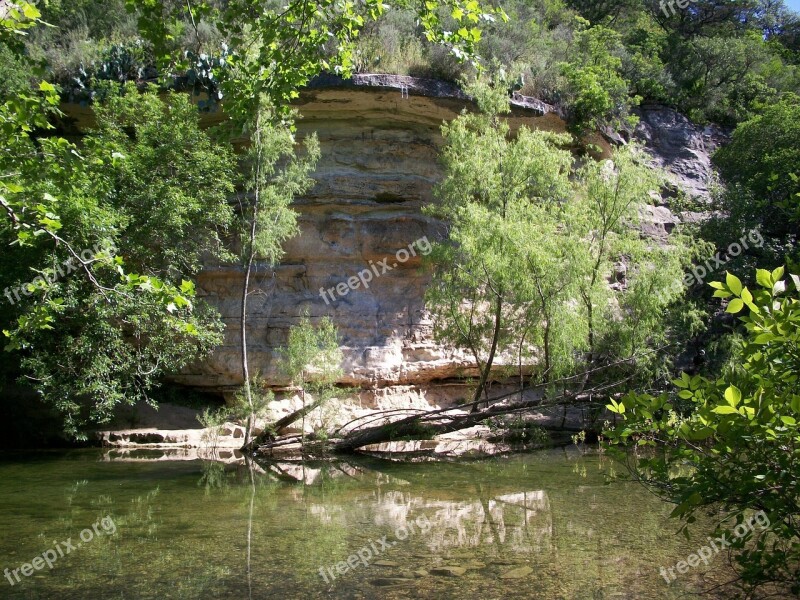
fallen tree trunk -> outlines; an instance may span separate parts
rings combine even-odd
[[[365,415],[346,424],[332,433],[328,449],[337,453],[352,453],[365,446],[396,440],[405,437],[416,439],[429,439],[435,436],[472,427],[491,418],[526,412],[535,409],[542,409],[573,405],[603,407],[612,389],[627,383],[631,376],[588,390],[584,389],[579,393],[566,391],[559,396],[546,402],[536,399],[498,405],[500,401],[515,396],[521,396],[524,392],[543,388],[560,382],[565,383],[631,360],[627,358],[601,367],[594,367],[586,372],[575,374],[547,384],[530,385],[490,399],[488,409],[478,412],[462,413],[488,401],[480,400],[452,407],[422,412],[389,422],[390,415],[419,409],[396,409]],[[265,439],[263,431],[258,437],[265,440],[260,444],[252,444],[243,451],[267,451],[282,444]],[[274,423],[273,429],[284,427],[300,418],[304,408]],[[360,420],[368,419],[367,423],[383,420],[381,424],[365,428],[359,427],[340,437],[342,431]]]
[[[278,433],[283,429],[301,419],[317,408],[322,404],[322,400],[318,400],[283,417],[254,437],[250,443],[243,446],[242,451],[251,451],[264,445],[268,445],[275,440]]]
[[[413,437],[424,433],[426,437],[433,437],[440,434],[449,433],[472,427],[493,417],[500,416],[523,409],[529,409],[536,406],[543,406],[537,401],[531,401],[517,406],[499,407],[479,412],[474,412],[464,415],[452,415],[440,414],[438,410],[420,415],[414,415],[406,418],[361,430],[345,437],[333,445],[332,451],[345,453],[354,451],[364,446],[381,443],[408,436]],[[460,407],[447,409],[451,411],[464,408]]]
[[[427,412],[420,415],[414,415],[395,421],[352,432],[333,444],[331,449],[335,452],[352,452],[364,446],[391,441],[405,436],[414,437],[424,433],[428,439],[437,435],[454,432],[474,426],[491,418],[538,409],[572,405],[590,406],[595,405],[604,406],[605,402],[591,401],[592,396],[599,395],[603,398],[603,393],[628,381],[627,378],[577,395],[566,393],[551,401],[543,402],[539,399],[523,401],[504,405],[495,405],[487,410],[455,415],[449,414],[456,410],[463,410],[483,401]],[[516,391],[494,398],[492,402],[518,395],[521,391]]]

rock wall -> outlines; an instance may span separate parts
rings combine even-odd
[[[363,76],[347,84],[337,79],[321,80],[303,93],[298,106],[303,117],[297,128],[300,136],[316,131],[323,154],[314,177],[318,181],[310,193],[296,202],[301,234],[285,244],[286,255],[277,270],[259,264],[248,315],[250,371],[260,371],[272,384],[286,384],[276,369],[276,349],[285,343],[288,330],[306,312],[312,320],[330,314],[338,328],[345,358],[343,383],[375,390],[375,396],[386,397],[389,386],[400,396],[416,395],[431,383],[441,383],[464,375],[470,361],[441,349],[431,339],[431,324],[426,315],[422,300],[427,279],[420,267],[426,244],[446,234],[443,225],[421,214],[421,206],[434,201],[431,188],[441,175],[437,156],[442,143],[441,122],[452,119],[471,104],[461,91],[447,84],[396,76]],[[177,380],[189,385],[231,393],[240,384],[239,323],[242,270],[234,266],[209,266],[199,278],[199,289],[220,310],[226,324],[225,342],[210,359],[184,372]],[[512,125],[563,131],[564,123],[548,106],[528,97],[515,98]],[[372,281],[342,295],[320,294],[320,288],[330,289],[374,265]],[[397,251],[412,246],[416,254],[404,262],[397,260]]]
[[[441,175],[437,157],[442,144],[441,124],[473,106],[460,89],[441,82],[389,75],[361,75],[346,83],[337,78],[320,78],[301,95],[298,107],[303,117],[298,128],[301,136],[316,131],[322,149],[314,190],[296,202],[301,234],[286,244],[286,255],[277,270],[259,264],[248,320],[250,371],[258,371],[277,387],[286,384],[276,369],[276,350],[285,343],[288,330],[306,312],[312,320],[330,314],[339,330],[345,356],[343,383],[360,387],[362,404],[388,406],[421,400],[444,405],[465,395],[458,379],[470,373],[467,357],[449,352],[434,343],[422,299],[428,280],[420,268],[421,240],[433,241],[445,235],[445,227],[420,213],[423,205],[434,201],[431,188]],[[706,139],[690,122],[670,109],[653,107],[640,111],[641,123],[634,134],[647,144],[655,163],[668,169],[677,186],[696,196],[708,195],[707,179],[711,172]],[[229,266],[209,266],[199,279],[199,290],[220,309],[226,324],[225,342],[207,361],[187,369],[176,381],[229,394],[241,384],[238,341],[242,269]],[[511,125],[563,132],[564,123],[553,108],[532,98],[517,96],[512,101]],[[666,235],[680,219],[662,204],[651,209],[645,231],[654,236]],[[373,280],[345,294],[325,292],[375,265]],[[417,254],[401,264],[397,252],[416,243]],[[611,147],[599,136],[592,140],[608,155]]]
[[[711,156],[716,148],[728,140],[730,132],[712,124],[703,128],[696,126],[686,117],[673,109],[655,105],[636,108],[634,113],[640,118],[634,132],[634,137],[645,146],[650,153],[656,165],[667,170],[672,184],[689,196],[705,200],[709,199],[714,179],[714,173],[711,163]]]

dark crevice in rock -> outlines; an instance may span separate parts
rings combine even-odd
[[[383,192],[374,196],[374,202],[382,204],[395,204],[407,202],[406,198],[396,194],[388,192]]]

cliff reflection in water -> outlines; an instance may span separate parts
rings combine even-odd
[[[633,483],[605,484],[614,475],[614,463],[602,456],[569,449],[471,462],[406,464],[368,458],[323,461],[247,463],[233,453],[222,461],[194,461],[190,453],[90,451],[0,462],[0,476],[7,485],[0,489],[0,503],[6,534],[0,542],[0,559],[11,568],[43,551],[53,539],[66,539],[101,514],[113,517],[118,534],[92,543],[53,568],[0,593],[12,599],[47,598],[183,598],[324,599],[419,598],[473,600],[492,598],[674,598],[706,588],[724,565],[690,573],[667,587],[658,574],[658,566],[677,562],[693,550],[693,542],[675,536],[675,525],[666,519],[671,509]],[[395,543],[370,560],[324,581],[320,574],[385,536]]]

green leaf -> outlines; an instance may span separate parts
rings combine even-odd
[[[193,296],[195,293],[195,286],[194,282],[187,280],[183,280],[180,287],[181,292],[187,295]]]
[[[767,289],[772,289],[773,281],[771,277],[770,271],[763,269],[757,269],[756,276],[756,280],[759,285]]]
[[[724,397],[732,407],[737,407],[741,400],[742,395],[740,390],[735,386],[732,385],[727,388],[724,393]]]
[[[735,314],[741,311],[744,306],[744,302],[739,298],[735,298],[730,301],[725,311],[729,313]]]
[[[724,405],[720,405],[711,410],[713,412],[722,415],[739,414],[737,409],[736,409],[731,406]]]
[[[773,282],[777,282],[778,281],[783,277],[784,272],[784,268],[785,267],[781,266],[772,271],[771,275]]]
[[[736,295],[740,295],[743,287],[741,282],[739,278],[729,272],[726,272],[726,284],[729,289]]]
[[[765,332],[767,333],[762,333],[756,336],[754,340],[753,340],[755,344],[766,344],[775,339],[777,339],[775,335],[769,332]]]
[[[28,19],[33,20],[40,19],[41,15],[40,11],[34,6],[28,2],[22,2],[22,8],[24,16]]]

